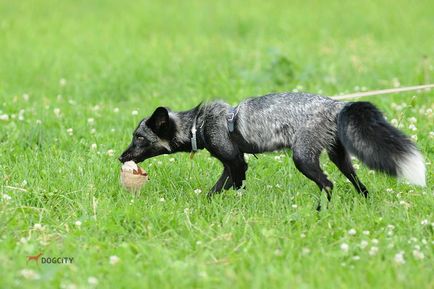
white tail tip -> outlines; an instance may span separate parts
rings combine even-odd
[[[399,178],[407,179],[409,183],[421,186],[426,186],[425,174],[426,170],[424,160],[420,152],[415,149],[414,150],[401,158],[398,162],[398,169],[397,173]]]

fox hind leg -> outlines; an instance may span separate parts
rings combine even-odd
[[[350,181],[353,185],[357,191],[359,193],[366,197],[368,196],[368,191],[365,186],[360,180],[356,174],[356,173],[351,162],[351,159],[348,153],[345,149],[340,141],[338,140],[335,145],[328,149],[328,154],[330,159],[337,167]]]
[[[293,160],[296,167],[300,172],[308,178],[313,181],[317,184],[321,191],[324,190],[326,193],[328,201],[330,201],[332,196],[333,182],[329,181],[327,177],[322,170],[320,166],[319,159],[321,150],[313,152],[310,150],[300,149],[294,148],[293,153]],[[319,202],[317,209],[319,211],[321,207]]]

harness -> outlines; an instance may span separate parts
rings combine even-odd
[[[235,127],[235,120],[239,111],[240,107],[240,106],[235,107],[237,108],[231,108],[226,116],[229,133],[231,133],[234,131]]]
[[[230,108],[226,116],[228,130],[230,134],[234,131],[235,127],[235,121],[239,111],[240,107],[240,106],[235,107],[237,108]],[[197,151],[198,151],[197,136],[197,121],[198,115],[196,115],[191,129],[191,148],[192,146],[190,158],[192,158]],[[201,125],[199,128],[203,128],[202,127],[204,123],[203,121]]]

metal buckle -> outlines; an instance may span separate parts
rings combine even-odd
[[[227,120],[231,122],[234,121],[235,115],[235,113],[233,112],[229,113],[228,112],[227,119]]]

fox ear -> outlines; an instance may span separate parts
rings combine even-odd
[[[146,125],[151,128],[151,130],[155,132],[158,136],[160,134],[162,130],[168,127],[170,121],[169,112],[167,108],[162,107],[158,107],[154,112],[150,118],[146,121]]]

